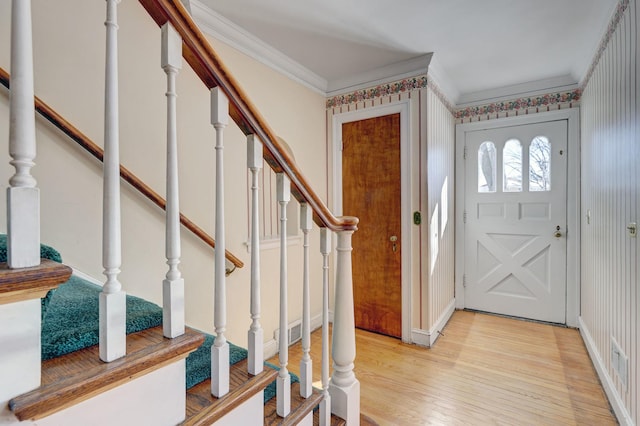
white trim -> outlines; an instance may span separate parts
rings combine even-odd
[[[400,113],[401,145],[401,235],[401,253],[403,253],[401,264],[402,320],[402,341],[406,343],[411,342],[411,280],[412,236],[411,181],[412,171],[410,157],[411,125],[410,127],[411,108],[410,99],[335,115],[331,118],[333,131],[331,148],[333,157],[333,190],[335,211],[338,216],[342,214],[342,157],[341,153],[342,141],[342,124],[349,122],[393,114]]]
[[[491,89],[468,93],[460,95],[456,103],[456,108],[463,108],[469,106],[485,104],[501,100],[536,96],[556,92],[571,91],[576,89],[580,86],[570,74],[556,77],[533,81]]]
[[[429,332],[422,329],[413,328],[411,331],[411,339],[413,344],[420,346],[427,347],[427,348],[431,346],[431,341]]]
[[[373,69],[365,72],[342,78],[329,81],[327,88],[327,97],[331,97],[342,94],[358,90],[374,87],[378,85],[389,83],[406,78],[424,74],[427,74],[433,53],[428,53],[422,55]]]
[[[104,282],[100,281],[97,279],[85,273],[74,268],[72,268],[72,275],[85,280],[101,287],[104,285]]]
[[[260,240],[260,251],[267,250],[276,249],[280,247],[280,239],[277,235],[269,238]],[[287,237],[287,246],[301,245],[302,239],[301,235]],[[246,247],[248,253],[251,253],[251,245],[250,241],[245,241],[244,244]]]
[[[629,412],[626,410],[624,402],[616,390],[616,387],[610,375],[608,374],[607,369],[597,349],[597,347],[586,324],[583,321],[581,316],[578,319],[580,333],[605,392],[621,426],[632,426],[634,424]]]
[[[428,347],[433,347],[440,334],[452,316],[455,310],[455,299],[452,299],[450,303],[435,323],[429,330],[417,329],[412,329],[412,342],[418,345]]]
[[[291,79],[321,94],[326,95],[328,83],[325,79],[247,31],[215,12],[198,0],[190,0],[191,12],[194,19],[204,33],[221,41]]]
[[[438,87],[442,93],[451,104],[455,107],[460,95],[460,93],[440,64],[435,55],[429,64],[428,75]]]
[[[580,173],[579,111],[576,107],[553,111],[456,125],[456,199],[455,227],[456,231],[455,252],[455,286],[456,308],[461,309],[465,308],[464,291],[462,279],[464,273],[465,231],[463,220],[463,212],[465,204],[465,172],[463,154],[466,132],[550,121],[563,120],[568,120],[568,135],[567,204],[567,276],[566,325],[577,327],[580,310],[580,195],[579,191]]]
[[[271,339],[271,340],[264,342],[263,347],[264,359],[267,360],[278,354],[278,343],[275,339]]]

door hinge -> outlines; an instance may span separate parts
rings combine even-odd
[[[466,160],[467,158],[467,146],[465,145],[463,149],[463,159]]]
[[[467,286],[466,279],[466,274],[463,274],[462,281],[463,287],[466,287]]]
[[[467,221],[467,212],[465,209],[463,212],[463,223],[466,223]]]

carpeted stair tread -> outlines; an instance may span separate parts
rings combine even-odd
[[[201,332],[205,337],[204,343],[195,351],[189,355],[186,361],[186,388],[189,389],[207,379],[211,378],[211,348],[216,338],[208,333]],[[230,365],[233,365],[247,358],[247,350],[237,346],[229,342],[229,353]]]
[[[270,400],[276,396],[277,390],[277,385],[275,380],[265,388],[264,399],[265,404]],[[293,373],[289,372],[289,375],[291,379],[291,384],[299,383],[299,379],[297,375]],[[265,362],[264,365],[268,368],[278,371],[281,369],[277,366],[268,362]]]
[[[76,276],[72,276],[67,282],[59,286],[52,296],[51,301],[43,319],[41,339],[42,339],[42,359],[46,360],[98,344],[99,340],[99,295],[101,291],[101,287]],[[127,334],[162,325],[162,310],[159,306],[134,296],[127,295],[126,300],[127,307],[126,330]]]

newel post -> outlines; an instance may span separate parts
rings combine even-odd
[[[322,266],[322,295],[323,302],[322,315],[322,366],[321,370],[323,397],[319,410],[320,426],[328,426],[331,422],[331,397],[329,391],[329,377],[330,373],[329,366],[329,255],[331,251],[331,231],[324,227],[320,228],[320,251],[323,259]]]
[[[329,389],[331,397],[332,413],[346,420],[347,425],[358,425],[360,418],[360,384],[353,371],[356,353],[352,266],[352,247],[351,242],[353,231],[337,231],[337,256],[333,332],[332,341],[333,373]]]
[[[12,158],[10,163],[15,169],[15,174],[10,178],[7,190],[7,210],[8,264],[10,268],[20,268],[39,265],[40,261],[40,203],[39,190],[36,186],[36,181],[31,172],[36,154],[33,59],[31,9],[31,0],[12,0],[11,42],[11,78],[9,136],[9,153]]]
[[[106,280],[99,298],[99,327],[100,343],[99,347],[100,357],[106,363],[126,355],[126,296],[118,279],[121,263],[121,229],[120,210],[119,139],[118,85],[117,6],[120,0],[107,0],[106,37],[105,98],[105,111],[103,185],[103,264]]]

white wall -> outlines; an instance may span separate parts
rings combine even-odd
[[[70,0],[62,2],[33,1],[35,93],[99,145],[103,142],[103,97],[104,87],[105,3]],[[42,240],[60,250],[65,263],[102,280],[101,250],[102,166],[44,121],[37,119],[38,156],[34,170],[42,196]],[[165,76],[160,67],[160,30],[137,1],[119,4],[121,162],[161,195],[165,193]],[[326,167],[324,113],[324,98],[224,45],[212,40],[213,45],[268,122],[289,144],[306,176],[322,197],[326,197],[325,171]],[[214,225],[214,130],[210,123],[209,92],[185,62],[177,82],[181,211],[212,236]],[[123,182],[122,203],[123,263],[120,279],[126,292],[161,304],[161,283],[167,268],[165,264],[163,213]],[[249,326],[249,256],[245,244],[248,238],[246,149],[243,135],[235,125],[230,125],[225,136],[227,247],[248,265],[228,278],[228,338],[238,344],[246,347],[246,331]],[[185,281],[188,325],[208,331],[213,331],[213,253],[206,245],[182,228],[182,270]],[[262,296],[265,339],[271,338],[278,321],[278,249],[271,249],[262,253]],[[299,242],[289,250],[290,321],[301,318],[301,246]],[[311,237],[312,260],[312,316],[321,310],[321,267],[318,232],[314,230]],[[9,35],[10,2],[0,2],[0,66],[10,71]],[[8,94],[3,88],[0,92],[0,152],[8,153]],[[11,172],[7,154],[3,154],[0,169],[0,190],[4,193]],[[5,196],[0,198],[0,232],[6,229]]]
[[[454,273],[455,265],[454,252],[455,230],[454,217],[454,184],[455,118],[432,89],[428,88],[426,95],[426,132],[427,146],[426,155],[427,163],[425,176],[422,180],[427,183],[427,205],[424,220],[428,225],[422,230],[427,249],[423,263],[423,282],[425,283],[426,303],[423,307],[423,315],[422,328],[429,331],[431,343],[437,338],[439,332],[454,310]]]
[[[640,374],[639,370],[640,330],[639,320],[640,296],[638,277],[638,239],[630,236],[626,228],[630,222],[637,222],[640,209],[638,160],[640,156],[638,104],[640,84],[638,76],[638,20],[637,1],[631,0],[585,88],[581,104],[582,162],[582,248],[581,331],[606,391],[619,419],[622,424],[638,424],[640,417],[639,392]],[[628,358],[628,382],[626,386],[614,370],[611,348],[613,338]]]

